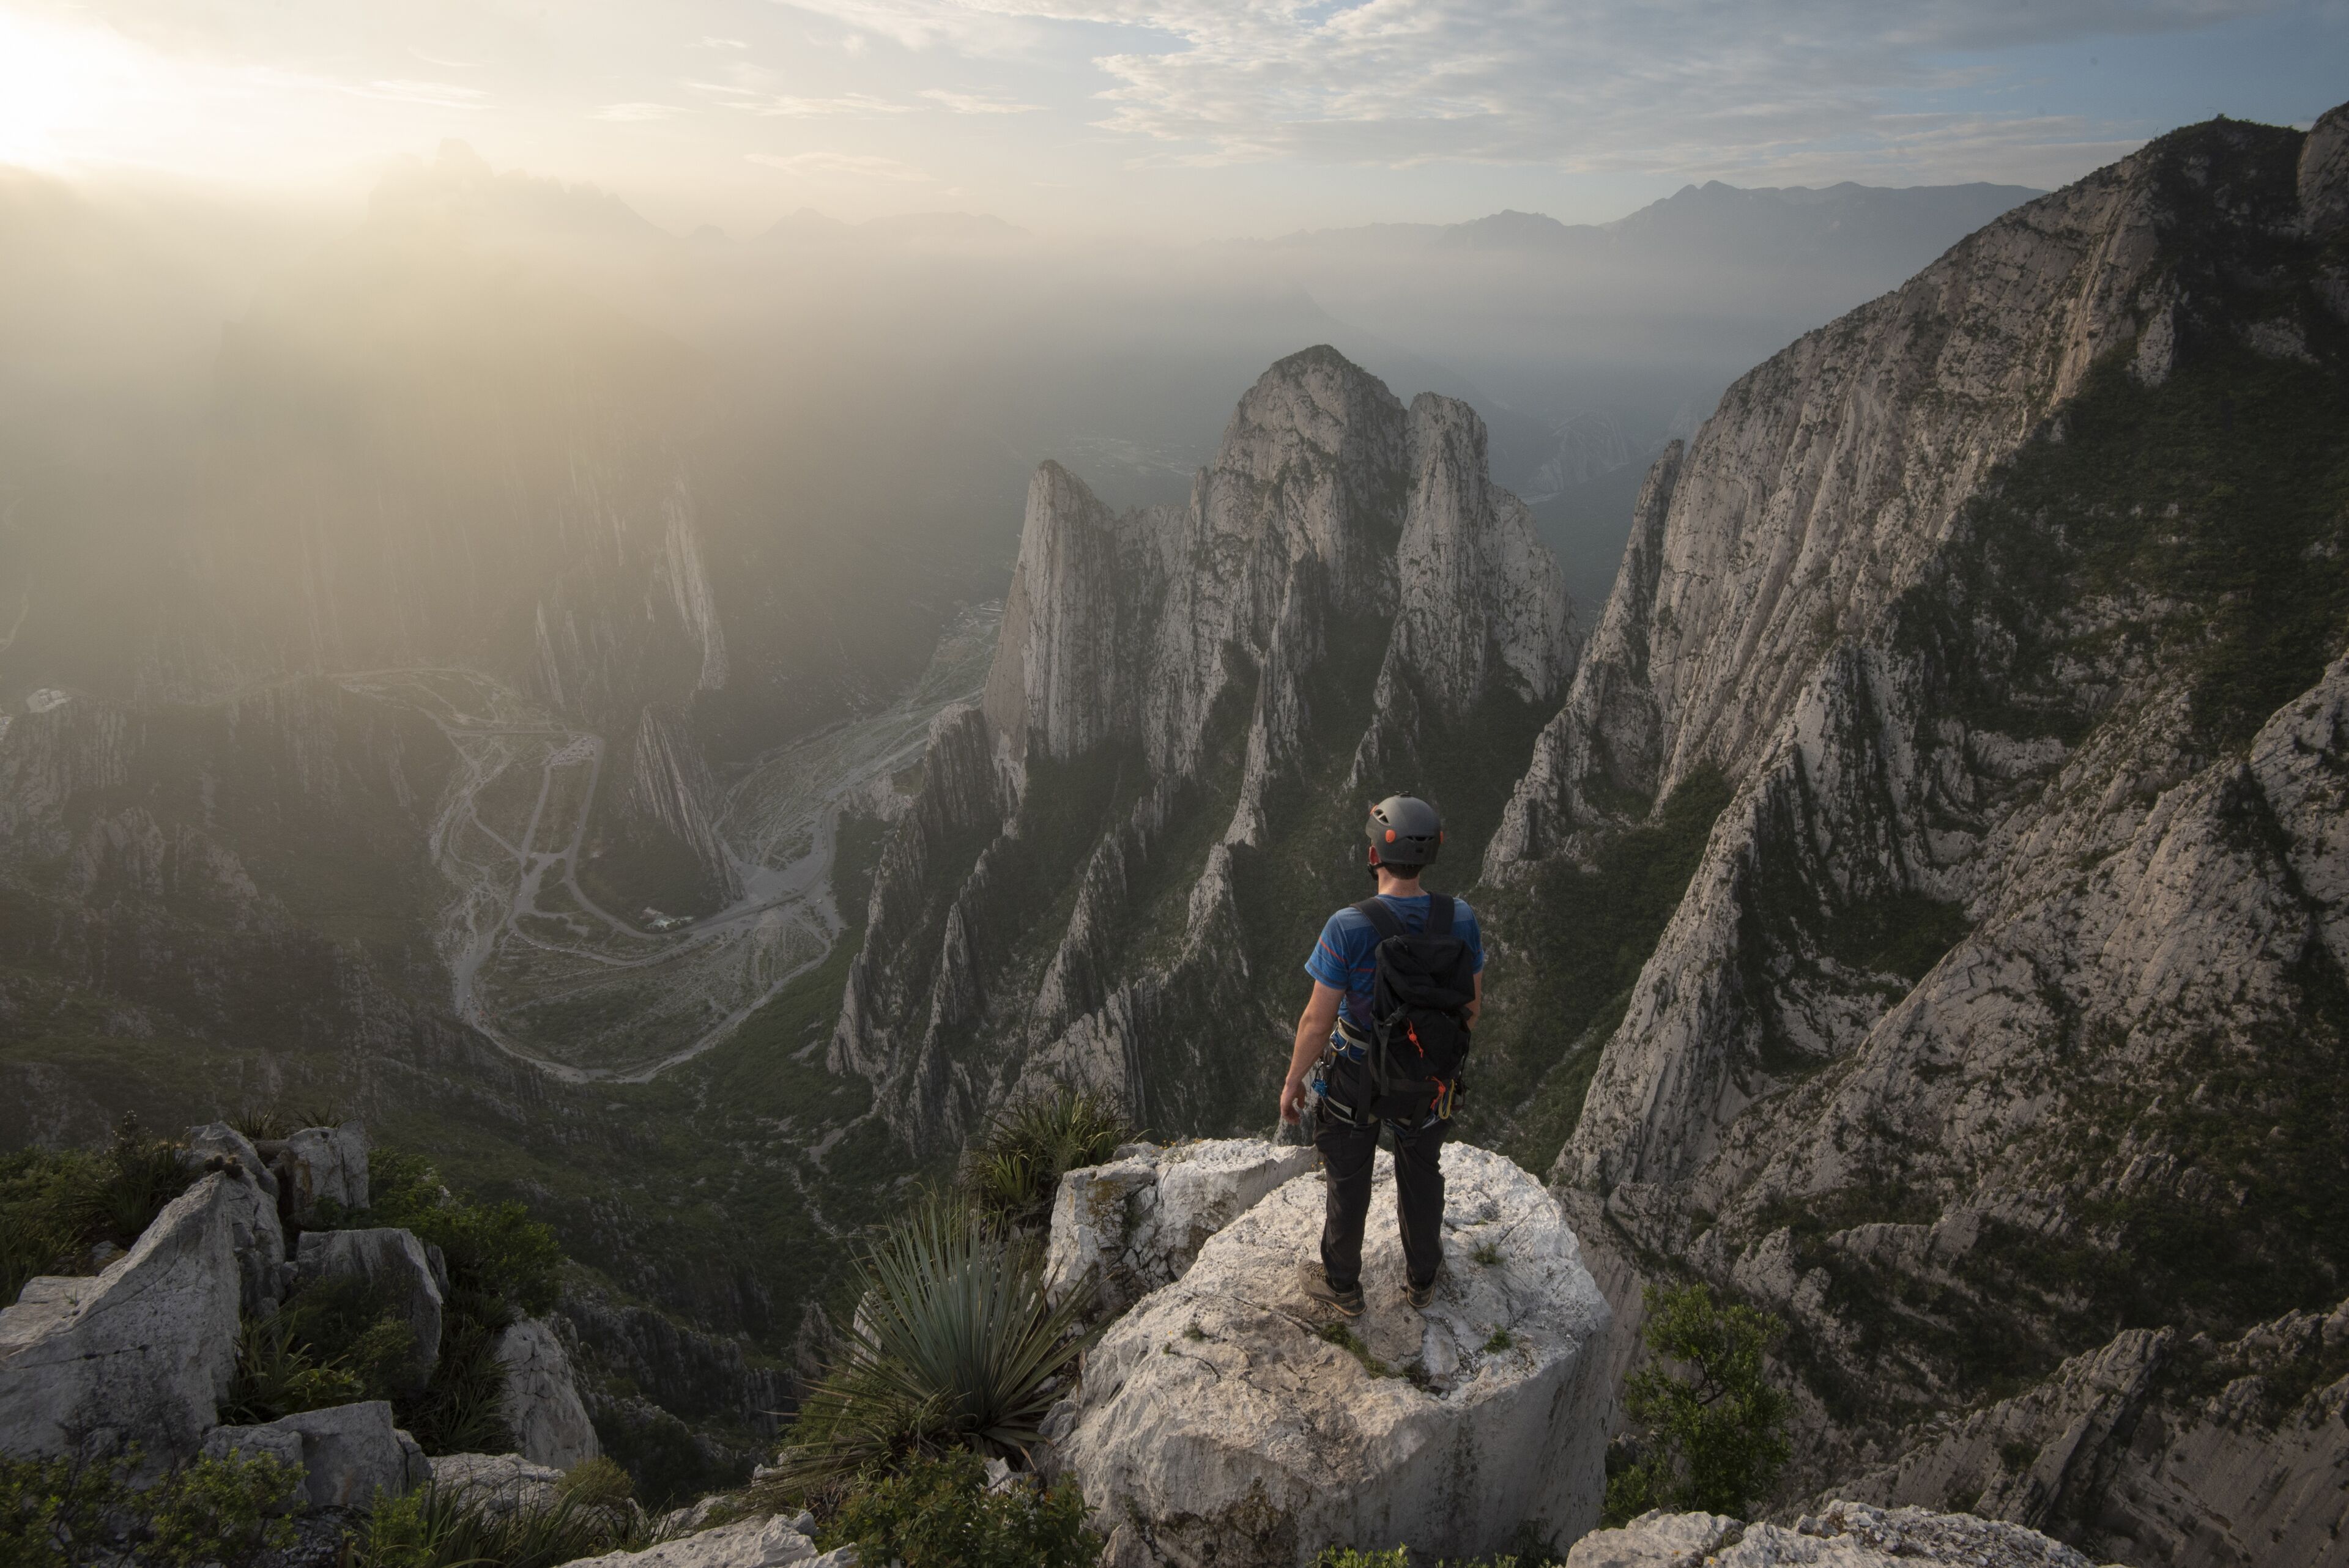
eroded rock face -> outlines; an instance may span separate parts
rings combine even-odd
[[[1056,1301],[1076,1289],[1091,1289],[1093,1313],[1112,1316],[1147,1293],[1179,1278],[1211,1236],[1281,1184],[1315,1168],[1318,1157],[1310,1146],[1278,1146],[1261,1140],[1196,1140],[1166,1148],[1143,1144],[1107,1164],[1073,1171],[1064,1176],[1056,1193],[1045,1270],[1046,1290]]]
[[[579,1392],[571,1362],[551,1324],[540,1319],[523,1319],[502,1332],[495,1347],[496,1358],[505,1369],[506,1387],[505,1418],[522,1454],[538,1464],[564,1470],[601,1453],[601,1447]]]
[[[188,1457],[215,1422],[217,1401],[229,1391],[235,1366],[242,1275],[236,1253],[237,1223],[254,1190],[243,1177],[223,1171],[205,1176],[164,1209],[130,1250],[94,1277],[36,1277],[0,1315],[0,1454],[26,1458],[67,1456],[87,1440],[139,1442],[152,1470]]]
[[[286,1285],[286,1246],[279,1211],[277,1181],[248,1140],[224,1122],[191,1128],[186,1136],[189,1160],[200,1168],[220,1166],[238,1181],[229,1197],[233,1243],[239,1268],[242,1312],[247,1316],[266,1316],[274,1310]]]
[[[2012,1523],[1913,1508],[1887,1511],[1839,1501],[1801,1519],[1792,1529],[1767,1523],[1745,1524],[1730,1518],[1702,1513],[1651,1512],[1619,1529],[1595,1532],[1576,1543],[1568,1556],[1568,1568],[1768,1568],[1802,1563],[1809,1568],[1911,1568],[1939,1564],[1950,1568],[2092,1568],[2091,1561],[2066,1545]]]
[[[362,1123],[351,1120],[336,1127],[305,1128],[288,1136],[275,1161],[286,1217],[295,1224],[305,1227],[328,1222],[330,1212],[320,1206],[330,1203],[346,1212],[364,1209],[368,1202],[367,1140]]]
[[[225,1447],[281,1440],[288,1432],[299,1438],[308,1508],[369,1508],[378,1497],[397,1497],[434,1479],[430,1464],[414,1439],[395,1426],[391,1405],[377,1399],[296,1413],[259,1428],[225,1429],[235,1436],[222,1439]]]
[[[1317,1255],[1324,1189],[1313,1175],[1290,1180],[1211,1238],[1179,1281],[1148,1295],[1112,1326],[1087,1361],[1082,1389],[1054,1422],[1061,1461],[1079,1480],[1120,1568],[1166,1563],[1294,1568],[1335,1542],[1464,1558],[1498,1550],[1528,1521],[1550,1536],[1571,1537],[1597,1522],[1609,1395],[1599,1374],[1610,1319],[1556,1202],[1535,1179],[1496,1154],[1464,1145],[1446,1148],[1445,1270],[1424,1313],[1403,1302],[1391,1158],[1380,1156],[1365,1249],[1366,1315],[1345,1327],[1352,1347],[1320,1332],[1335,1323],[1301,1293],[1298,1264]]]
[[[534,1461],[519,1454],[456,1454],[429,1457],[429,1463],[432,1483],[443,1491],[462,1491],[493,1514],[539,1511],[554,1504],[563,1470]]]
[[[866,944],[852,970],[831,1061],[875,1081],[882,1114],[906,1137],[967,1133],[1031,1075],[1082,1083],[1122,1101],[1141,1124],[1207,1130],[1240,1125],[1229,1039],[1195,1026],[1196,999],[1247,979],[1233,858],[1273,841],[1290,789],[1335,753],[1349,793],[1419,772],[1422,748],[1445,744],[1474,716],[1501,713],[1527,738],[1574,668],[1577,640],[1562,577],[1522,503],[1489,480],[1484,425],[1464,403],[1425,394],[1408,406],[1333,350],[1320,346],[1280,360],[1246,393],[1187,504],[1114,515],[1072,473],[1048,462],[1034,476],[994,662],[980,708],[940,726],[926,763],[922,803],[882,857]],[[1081,864],[1050,873],[1076,892],[1065,925],[1021,937],[1041,911],[1020,894],[1033,861],[1072,834],[1088,846]],[[1159,941],[1126,948],[1143,883],[1166,884]],[[1109,806],[1085,791],[1095,769],[1138,782]],[[1213,820],[1178,836],[1172,824],[1193,810]]]
[[[2127,1330],[2102,1347],[2074,1357],[2036,1387],[1927,1435],[1897,1462],[1849,1483],[1847,1494],[1881,1504],[1966,1500],[1970,1512],[2061,1532],[2102,1554],[2138,1563],[2319,1563],[2339,1549],[2340,1498],[2349,1491],[2349,1377],[2325,1377],[2349,1358],[2349,1301],[2327,1314],[2291,1313],[2222,1346],[2190,1340],[2173,1330]]]
[[[357,1279],[410,1329],[413,1338],[409,1374],[419,1387],[429,1380],[438,1363],[444,1300],[426,1250],[413,1233],[400,1228],[382,1228],[305,1233],[298,1243],[295,1262],[298,1279],[305,1284],[339,1278]]]

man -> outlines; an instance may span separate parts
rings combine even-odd
[[[1439,814],[1423,800],[1398,795],[1372,806],[1365,830],[1377,903],[1341,909],[1330,918],[1306,966],[1314,989],[1299,1022],[1278,1109],[1283,1121],[1299,1123],[1309,1092],[1321,1093],[1314,1138],[1325,1165],[1326,1209],[1319,1263],[1301,1266],[1306,1294],[1350,1317],[1363,1312],[1361,1254],[1380,1128],[1388,1128],[1394,1141],[1398,1210],[1406,1268],[1403,1295],[1414,1308],[1427,1305],[1442,1260],[1440,1238],[1444,1197],[1439,1150],[1451,1107],[1448,1091],[1422,1109],[1414,1101],[1402,1119],[1375,1112],[1370,1061],[1380,944],[1390,934],[1431,932],[1431,917],[1448,904],[1450,934],[1464,944],[1464,955],[1439,941],[1432,945],[1464,964],[1470,975],[1462,1021],[1472,1027],[1481,1005],[1483,951],[1475,913],[1464,903],[1423,892],[1419,880],[1444,841]]]

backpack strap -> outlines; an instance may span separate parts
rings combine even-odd
[[[1430,904],[1426,932],[1430,935],[1444,936],[1452,934],[1454,916],[1454,901],[1451,895],[1434,892],[1430,894]]]
[[[1376,895],[1350,906],[1355,912],[1363,915],[1372,925],[1380,937],[1383,939],[1405,935],[1406,932],[1399,917]]]

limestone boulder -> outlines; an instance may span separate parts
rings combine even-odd
[[[218,1460],[271,1459],[288,1468],[290,1479],[287,1491],[266,1510],[274,1513],[297,1512],[308,1507],[302,1433],[273,1423],[254,1426],[220,1426],[206,1434],[200,1448],[201,1457]]]
[[[540,1511],[554,1504],[563,1470],[512,1453],[498,1454],[462,1453],[430,1457],[429,1460],[431,1481],[442,1491],[462,1491],[493,1515]]]
[[[185,1140],[188,1160],[200,1169],[220,1171],[238,1180],[231,1201],[233,1244],[238,1263],[242,1309],[248,1316],[265,1316],[274,1310],[285,1284],[286,1244],[279,1211],[277,1180],[251,1141],[229,1124],[217,1122],[188,1129]]]
[[[200,1452],[210,1459],[268,1457],[301,1468],[303,1477],[284,1505],[285,1511],[366,1508],[379,1495],[397,1496],[438,1477],[439,1461],[428,1460],[411,1436],[395,1427],[391,1406],[385,1401],[366,1401],[292,1415],[263,1425],[217,1427],[204,1436]],[[488,1459],[492,1456],[455,1456],[460,1460]]]
[[[1445,1149],[1444,1271],[1424,1312],[1405,1303],[1391,1157],[1378,1156],[1364,1258],[1365,1315],[1347,1323],[1304,1295],[1298,1265],[1317,1254],[1324,1188],[1314,1175],[1292,1178],[1209,1239],[1181,1279],[1147,1295],[1107,1331],[1087,1361],[1081,1388],[1050,1425],[1059,1465],[1080,1480],[1116,1568],[1159,1564],[1298,1568],[1330,1543],[1383,1548],[1402,1543],[1428,1557],[1473,1558],[1504,1549],[1523,1524],[1568,1540],[1597,1523],[1609,1404],[1604,1371],[1610,1316],[1556,1200],[1535,1178],[1498,1154],[1460,1144]]]
[[[1836,1502],[1789,1528],[1767,1523],[1749,1525],[1713,1514],[1650,1512],[1625,1527],[1586,1534],[1569,1552],[1567,1568],[1774,1568],[1800,1564],[1820,1568],[2094,1568],[2078,1551],[2018,1524],[1912,1507],[1886,1511],[1857,1503]]]
[[[1163,1148],[1148,1144],[1129,1146],[1109,1163],[1068,1172],[1056,1193],[1046,1264],[1046,1289],[1056,1299],[1090,1286],[1096,1315],[1115,1315],[1142,1296],[1181,1277],[1208,1239],[1284,1182],[1314,1168],[1317,1157],[1310,1146],[1284,1147],[1256,1139],[1196,1140]]]
[[[336,1278],[357,1278],[412,1332],[413,1341],[409,1367],[413,1382],[420,1387],[437,1367],[444,1299],[424,1247],[410,1231],[387,1227],[358,1230],[306,1232],[299,1239],[295,1259],[297,1284],[305,1287]]]
[[[369,1507],[378,1495],[396,1497],[433,1480],[432,1467],[412,1437],[395,1426],[391,1405],[377,1399],[289,1415],[264,1427],[228,1429],[237,1434],[227,1442],[258,1441],[262,1433],[292,1434],[300,1440],[307,1503],[311,1509]]]
[[[501,1333],[493,1352],[505,1371],[505,1418],[522,1455],[536,1463],[565,1470],[602,1452],[600,1444],[579,1392],[568,1354],[549,1322],[533,1318],[521,1320]]]
[[[602,1568],[784,1568],[791,1564],[811,1563],[818,1557],[812,1539],[782,1516],[748,1519],[659,1543],[640,1552],[607,1554],[592,1560]]]
[[[369,1202],[368,1145],[363,1125],[356,1120],[336,1126],[302,1129],[285,1139],[274,1160],[286,1219],[304,1228],[332,1222],[336,1212],[364,1210]]]
[[[131,1249],[93,1277],[36,1277],[0,1315],[0,1454],[19,1458],[64,1456],[86,1441],[138,1443],[153,1469],[190,1457],[216,1420],[217,1401],[228,1391],[234,1372],[242,1288],[236,1249],[237,1222],[250,1192],[236,1174],[209,1173],[163,1209]]]

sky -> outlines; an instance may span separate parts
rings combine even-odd
[[[1455,222],[1509,207],[1598,222],[1708,178],[1745,185],[1992,181],[2052,188],[2123,154],[2153,134],[2216,114],[2300,125],[2349,96],[2349,5],[2202,0],[0,0],[0,162],[77,176],[161,176],[222,185],[357,196],[394,162],[461,139],[494,165],[601,185],[667,228],[750,233],[803,206],[852,221],[905,211],[981,211],[1044,232],[1212,239],[1371,222]]]

